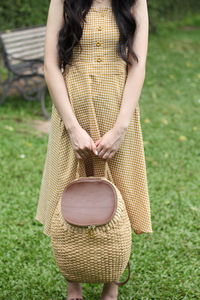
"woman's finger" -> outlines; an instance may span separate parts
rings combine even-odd
[[[82,157],[77,153],[79,152],[75,152],[75,155],[77,159],[82,159]]]
[[[114,150],[110,152],[109,155],[108,159],[110,159],[115,155],[116,151],[115,152]]]
[[[85,150],[79,149],[78,152],[82,159],[86,159],[87,157],[84,151]]]
[[[98,153],[98,157],[99,156],[102,158],[104,154],[108,151],[110,150],[107,149],[103,147],[105,146],[101,146],[100,150],[97,149]]]
[[[109,156],[111,152],[111,150],[109,151],[108,149],[102,157],[103,159],[107,159]]]
[[[99,155],[100,153],[103,149],[103,145],[99,144],[96,149],[98,152]]]
[[[91,155],[91,151],[89,149],[85,149],[83,150],[82,150],[86,158],[87,157],[90,155]]]

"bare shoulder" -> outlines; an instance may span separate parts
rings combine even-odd
[[[48,27],[52,27],[52,26],[57,29],[61,27],[63,23],[63,18],[64,0],[51,0],[50,2],[48,14],[47,25]]]
[[[51,5],[55,6],[60,7],[58,6],[63,7],[64,1],[65,0],[50,0],[50,7]]]
[[[58,65],[57,56],[57,50],[58,34],[60,30],[63,26],[64,20],[63,15],[64,7],[63,9],[64,4],[64,0],[51,0],[49,6],[48,14],[47,19],[46,29],[45,48],[45,56],[44,58],[45,66],[50,65]]]
[[[148,18],[148,0],[136,0],[131,8],[131,12],[135,19],[137,24],[139,25],[141,23],[146,19]]]

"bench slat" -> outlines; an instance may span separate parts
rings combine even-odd
[[[32,38],[30,37],[37,36],[45,34],[46,28],[46,26],[43,27],[30,29],[28,29],[16,31],[5,32],[1,34],[2,39],[6,41],[6,40],[13,39],[20,39],[22,36],[27,37],[25,36]]]
[[[22,53],[17,54],[19,53],[16,53],[12,54],[13,57],[18,58],[25,58],[31,55],[33,55],[37,56],[37,54],[40,58],[41,52],[44,56],[44,47],[40,47],[38,50],[38,48],[34,49],[29,49],[29,51],[24,51],[22,56]]]
[[[17,57],[21,56],[22,57],[27,53],[37,50],[38,50],[39,53],[44,47],[44,45],[43,41],[37,41],[36,43],[32,44],[21,44],[21,43],[18,45],[9,49],[7,49],[7,53],[11,55],[16,55],[14,54],[18,55]]]
[[[33,38],[32,40],[20,40],[12,43],[8,43],[4,44],[6,47],[6,49],[11,50],[9,49],[24,47],[22,46],[28,45],[32,45],[33,43],[33,45],[37,43],[38,44],[44,44],[44,37],[42,36],[43,37],[39,37],[36,39]]]
[[[39,35],[33,36],[29,35],[31,36],[21,37],[9,39],[2,39],[5,46],[5,47],[9,49],[11,47],[17,43],[21,42],[23,43],[27,42],[31,42],[33,43],[37,41],[38,40],[45,39],[45,35]]]
[[[30,34],[30,36],[13,38],[9,39],[11,38],[7,39],[2,39],[4,43],[7,47],[9,47],[13,44],[14,44],[25,41],[29,41],[29,42],[33,41],[33,42],[38,40],[43,39],[45,38],[45,34],[39,34],[41,35],[31,36]]]
[[[25,59],[39,59],[43,60],[44,59],[44,55],[43,51],[40,53],[35,54],[27,55],[24,57],[22,58]],[[14,65],[21,62],[19,59],[15,58],[11,58],[9,61],[11,65]]]

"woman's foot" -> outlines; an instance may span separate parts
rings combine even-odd
[[[76,282],[71,282],[67,281],[67,296],[66,300],[69,300],[78,298],[82,299],[82,287],[80,283]]]
[[[117,300],[118,298],[118,286],[116,284],[112,283],[105,283],[103,289],[100,300]]]

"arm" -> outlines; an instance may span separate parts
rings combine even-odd
[[[63,8],[64,10],[63,0],[51,0],[48,14],[46,30],[45,46],[44,69],[45,80],[47,84],[49,91],[50,95],[55,106],[58,111],[69,134],[72,147],[75,153],[75,156],[79,159],[86,159],[92,150],[96,155],[96,147],[94,142],[87,132],[81,127],[72,109],[70,101],[68,96],[66,84],[62,73],[59,67],[58,61],[57,44],[58,33],[63,24],[64,19],[63,16]]]
[[[48,13],[46,30],[45,43],[44,68],[45,81],[46,81],[51,98],[55,105],[64,123],[66,128],[71,132],[75,129],[80,127],[71,107],[68,96],[67,91],[66,85],[61,71],[58,65],[57,46],[57,37],[59,31],[63,24],[63,0],[51,0]]]
[[[148,37],[148,21],[147,0],[138,0],[134,6],[134,12],[133,12],[136,22],[137,27],[135,33],[133,44],[132,46],[138,58],[139,62],[133,61],[133,65],[128,67],[128,72],[123,94],[120,110],[118,114],[117,119],[112,129],[104,134],[105,135],[94,143],[97,147],[98,156],[104,159],[109,159],[113,157],[119,148],[132,117],[138,102],[142,88],[145,76],[145,68],[147,51]]]
[[[137,0],[134,9],[133,13],[136,21],[137,27],[135,32],[135,36],[133,44],[133,48],[135,52],[138,57],[139,62],[138,63],[134,61],[132,66],[129,66],[127,78],[125,86],[119,114],[114,127],[119,133],[123,133],[128,127],[132,117],[132,115],[136,107],[139,100],[145,77],[145,69],[147,52],[148,42],[148,33],[149,25],[147,4],[147,0]]]

